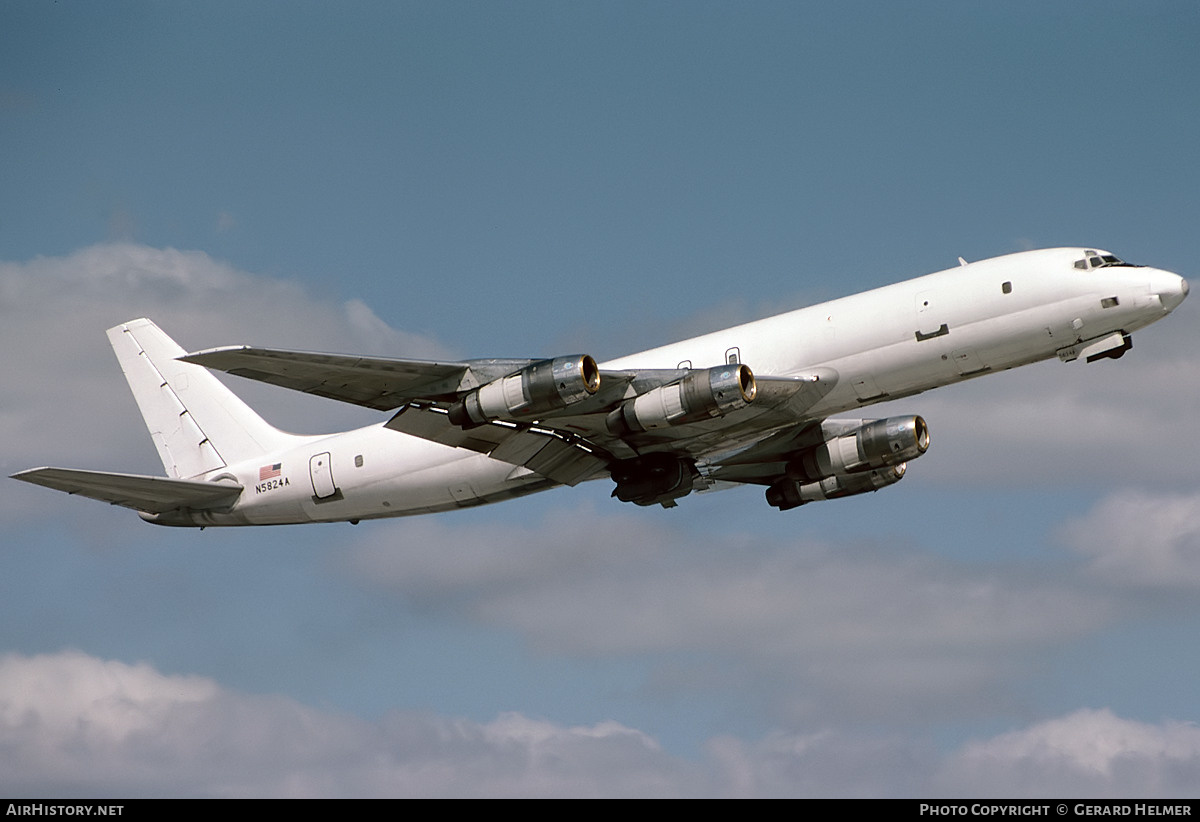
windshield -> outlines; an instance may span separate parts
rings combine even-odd
[[[1131,264],[1123,261],[1114,255],[1107,252],[1086,249],[1084,258],[1074,262],[1074,268],[1081,270],[1088,270],[1107,267],[1123,266],[1130,267],[1135,267]]]

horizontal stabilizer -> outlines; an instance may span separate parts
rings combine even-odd
[[[111,473],[84,470],[44,467],[15,473],[12,478],[143,512],[163,513],[183,508],[195,510],[225,507],[232,504],[242,492],[242,486],[230,483],[202,482],[151,476]]]

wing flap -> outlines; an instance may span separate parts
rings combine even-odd
[[[14,479],[140,511],[152,513],[163,513],[183,508],[197,510],[226,507],[237,499],[243,488],[237,484],[204,482],[140,475],[110,473],[85,470],[45,467],[27,470],[11,475]]]
[[[550,432],[537,429],[530,429],[515,434],[491,453],[491,457],[512,463],[516,453],[522,454],[520,464],[541,475],[572,487],[587,479],[601,474],[607,470],[607,460],[576,443],[560,439],[557,432]],[[510,447],[514,455],[513,459],[506,459],[504,455]]]
[[[607,456],[590,447],[579,437],[570,433],[540,426],[518,425],[510,423],[491,423],[464,430],[450,423],[446,411],[434,405],[413,403],[400,410],[385,426],[393,430],[443,444],[487,454],[494,459],[527,468],[557,482],[572,486],[605,471],[608,461]]]
[[[412,403],[400,409],[385,425],[389,429],[453,447],[463,448],[480,453],[489,453],[516,431],[516,426],[511,424],[491,423],[467,429],[461,428],[450,423],[445,409],[428,404]]]

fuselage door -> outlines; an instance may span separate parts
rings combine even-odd
[[[331,457],[329,451],[312,456],[310,460],[310,475],[315,497],[319,499],[331,497],[338,492],[332,476],[331,463]]]

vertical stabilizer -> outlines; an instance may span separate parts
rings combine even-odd
[[[185,351],[148,319],[137,319],[109,329],[108,336],[168,475],[179,478],[193,477],[282,447],[295,438],[268,424],[204,368],[177,360]]]

